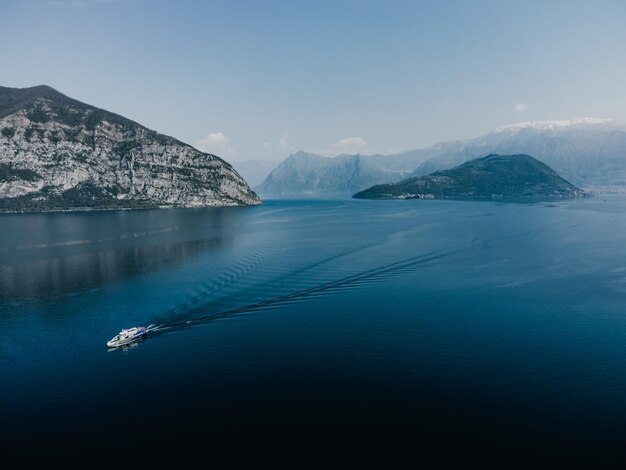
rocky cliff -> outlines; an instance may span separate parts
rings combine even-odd
[[[179,207],[226,206],[256,204],[261,201],[243,179],[228,163],[214,155],[204,153],[171,137],[157,133],[123,117],[72,99],[47,86],[21,89],[0,87],[0,211],[49,210],[90,208]]]

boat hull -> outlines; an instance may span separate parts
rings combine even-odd
[[[136,332],[133,336],[129,336],[120,338],[119,335],[106,343],[109,348],[115,348],[123,346],[134,342],[138,340],[143,338],[147,333],[146,329],[142,328]]]

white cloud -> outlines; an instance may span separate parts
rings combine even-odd
[[[363,138],[359,137],[349,137],[340,140],[330,145],[324,153],[331,155],[335,155],[344,153],[351,154],[358,153],[368,146],[367,142]]]
[[[237,150],[235,147],[231,146],[229,141],[222,131],[208,133],[208,135],[196,143],[196,147],[201,151],[222,156],[233,157],[237,155]]]
[[[278,146],[283,150],[288,150],[289,148],[289,138],[288,134],[286,134],[284,135],[278,139]]]
[[[524,103],[520,103],[515,105],[514,108],[516,112],[522,113],[526,111],[528,105]]]
[[[215,132],[209,133],[206,137],[202,139],[198,142],[198,146],[202,149],[202,146],[206,147],[217,146],[222,146],[228,141],[222,131]]]

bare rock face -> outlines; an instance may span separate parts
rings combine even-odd
[[[85,104],[67,97],[45,85],[22,89],[0,87],[0,211],[26,211],[95,208],[177,207],[227,206],[259,204],[260,200],[243,179],[228,163],[214,155],[204,153],[171,137],[159,134],[121,116]]]

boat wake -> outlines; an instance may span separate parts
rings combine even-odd
[[[428,253],[368,269],[333,280],[272,297],[259,299],[258,301],[228,308],[216,309],[218,305],[225,306],[224,297],[209,301],[209,296],[216,291],[209,292],[188,302],[153,320],[147,328],[149,335],[153,335],[249,313],[256,312],[297,302],[334,292],[338,292],[387,280],[416,269],[421,266],[434,263],[459,251],[434,251]],[[287,278],[292,278],[298,274],[309,274],[313,267],[317,267],[365,248],[361,247],[346,253],[334,256],[309,266],[296,270],[263,284],[262,288],[263,292],[271,292],[282,289],[281,283]],[[236,300],[237,294],[230,298]]]
[[[167,324],[171,322],[176,321],[190,311],[206,303],[207,300],[235,284],[262,266],[266,265],[274,254],[276,250],[268,250],[270,249],[245,256],[236,264],[231,266],[225,271],[212,281],[203,283],[198,288],[196,293],[183,303],[151,320],[149,328],[148,326],[149,331],[154,331],[155,324]]]

